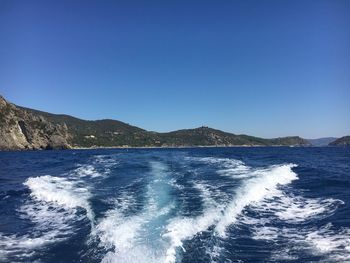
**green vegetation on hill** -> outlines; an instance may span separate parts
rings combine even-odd
[[[47,148],[94,147],[170,147],[193,146],[308,146],[309,142],[297,136],[271,139],[266,139],[245,135],[238,135],[221,131],[207,127],[201,127],[193,129],[187,129],[164,133],[151,132],[128,124],[120,121],[108,119],[92,121],[93,120],[84,120],[67,115],[49,113],[32,109],[17,106],[7,102],[1,96],[0,125],[0,130],[2,138],[0,138],[0,149],[43,149]]]
[[[36,114],[42,115],[50,121],[57,124],[66,124],[71,135],[70,143],[74,147],[111,147],[116,146],[149,147],[158,147],[167,146],[171,147],[186,146],[284,146],[306,146],[310,144],[307,141],[297,136],[272,139],[266,139],[245,135],[237,135],[206,127],[201,127],[193,129],[187,129],[164,133],[150,132],[123,122],[114,120],[105,120],[89,121],[83,120],[67,115],[60,115],[48,113],[30,109],[22,108]]]
[[[125,123],[120,121],[107,119],[94,121],[84,120],[67,115],[54,114],[25,108],[21,108],[36,114],[43,116],[52,123],[59,124],[65,123],[67,126],[71,136],[70,140],[70,144],[75,147],[87,147],[100,146],[104,147],[121,146],[131,146],[136,147],[140,146],[151,145],[154,143],[148,132],[142,129]]]

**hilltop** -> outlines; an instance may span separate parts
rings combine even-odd
[[[108,119],[100,120],[84,120],[67,115],[61,114],[54,114],[18,106],[8,102],[4,98],[0,96],[0,149],[5,150],[38,149],[62,149],[83,147],[87,148],[100,147],[170,147],[193,146],[308,146],[311,144],[306,140],[297,136],[267,139],[246,135],[238,135],[211,128],[205,126],[193,129],[186,129],[163,133],[153,132],[145,130],[117,120]]]

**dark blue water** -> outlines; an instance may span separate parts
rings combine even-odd
[[[345,262],[350,260],[350,148],[277,148],[229,148],[85,150],[28,152],[0,152],[0,262]]]

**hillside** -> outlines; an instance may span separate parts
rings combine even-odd
[[[306,139],[309,141],[312,146],[319,146],[317,147],[323,146],[327,146],[332,142],[336,140],[338,138],[332,137],[323,137],[325,138],[311,139]]]
[[[43,116],[52,123],[63,125],[61,124],[66,124],[69,132],[71,135],[69,142],[73,147],[98,147],[102,146],[106,147],[117,146],[130,146],[134,147],[150,145],[154,145],[155,140],[150,133],[142,129],[125,123],[120,121],[107,119],[94,121],[84,120],[67,115],[53,114],[36,110],[21,107],[22,109],[37,115]]]
[[[297,136],[293,137],[288,137],[272,139],[266,139],[245,135],[237,135],[230,133],[225,132],[207,127],[201,127],[194,129],[187,129],[175,131],[172,132],[159,134],[160,141],[164,144],[170,146],[184,145],[187,146],[209,146],[213,145],[230,146],[284,146],[282,145],[288,146],[293,145],[304,146],[309,145],[307,141]]]
[[[342,137],[334,141],[329,144],[331,146],[350,146],[350,136],[345,136],[343,137]]]
[[[164,133],[151,132],[128,124],[120,121],[108,119],[92,121],[93,120],[84,120],[67,115],[49,113],[32,109],[17,106],[7,102],[1,96],[0,119],[1,128],[0,131],[0,149],[6,150],[13,149],[63,149],[73,147],[167,147],[194,146],[307,146],[311,144],[308,141],[297,136],[271,139],[266,139],[245,135],[238,135],[221,131],[207,127],[201,127],[193,129],[187,129]]]

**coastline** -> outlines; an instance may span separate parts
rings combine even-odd
[[[276,147],[300,148],[329,147],[333,146],[323,146],[301,145],[191,145],[185,146],[105,146],[83,147],[78,147],[76,146],[68,148],[62,149],[0,149],[0,152],[21,152],[44,151],[55,151],[78,150],[87,150],[108,149],[176,149],[199,148],[262,148],[267,147],[265,148]]]

